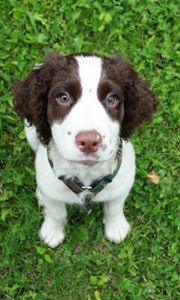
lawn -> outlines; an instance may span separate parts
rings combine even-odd
[[[178,120],[180,109],[178,101],[178,58],[179,34],[180,30],[178,1],[154,0],[107,0],[103,1],[85,0],[43,0],[1,0],[0,7],[0,167],[2,177],[0,188],[0,230],[1,260],[0,299],[37,300],[125,300],[161,300],[180,299],[180,293],[178,289],[178,265],[180,258],[178,254],[178,207],[179,203],[178,192],[180,181],[178,184]],[[102,223],[102,206],[95,206],[89,217],[76,207],[69,207],[69,222],[66,228],[66,241],[55,250],[51,250],[40,242],[37,234],[42,218],[35,195],[34,157],[25,139],[22,123],[14,112],[13,101],[11,94],[13,83],[18,79],[23,79],[51,48],[65,54],[73,52],[94,52],[105,55],[120,53],[133,64],[143,77],[148,79],[157,96],[160,108],[151,123],[142,127],[132,138],[137,154],[137,172],[136,181],[126,205],[126,215],[132,226],[131,235],[120,245],[111,244],[104,239]],[[153,171],[159,182],[154,183],[148,177]]]

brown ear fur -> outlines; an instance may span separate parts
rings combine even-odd
[[[135,82],[125,89],[125,114],[124,119],[122,125],[122,136],[127,138],[144,122],[150,121],[154,112],[156,111],[157,107],[157,103],[155,99],[155,95],[153,91],[148,87],[148,85],[147,81],[142,80],[138,78],[136,78]]]
[[[15,107],[16,111],[21,118],[26,118],[30,124],[35,125],[40,138],[43,144],[47,144],[51,136],[51,132],[50,127],[47,120],[47,111],[48,93],[51,83],[53,77],[59,64],[63,59],[63,57],[57,54],[51,54],[47,60],[41,64],[40,64],[38,68],[33,70],[30,74],[25,80],[21,81],[15,85],[13,92]]]
[[[122,123],[121,136],[125,138],[129,138],[134,131],[145,121],[150,121],[154,112],[155,112],[157,108],[157,104],[154,92],[150,89],[147,81],[140,79],[136,71],[135,71],[130,63],[126,63],[121,57],[116,56],[111,59],[112,64],[114,64],[115,75],[123,89],[125,101],[124,102],[124,107],[125,111],[124,118]]]

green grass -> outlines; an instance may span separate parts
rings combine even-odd
[[[0,5],[0,128],[0,167],[2,171],[0,224],[1,236],[0,243],[2,247],[0,265],[1,269],[0,292],[0,299],[37,300],[111,300],[115,299],[140,300],[180,299],[178,287],[178,230],[179,226],[178,213],[178,152],[178,118],[180,110],[178,100],[178,60],[179,12],[178,1],[108,0],[103,1],[85,0],[71,1],[41,0],[1,0]],[[33,163],[34,158],[24,138],[23,125],[14,112],[11,92],[14,80],[24,78],[37,62],[51,49],[55,49],[64,54],[81,51],[94,52],[107,55],[114,53],[122,53],[151,84],[157,95],[160,106],[160,110],[154,118],[152,123],[143,127],[132,139],[137,153],[137,172],[136,181],[126,206],[126,214],[132,226],[132,232],[122,245],[112,245],[103,238],[102,211],[101,206],[95,206],[91,215],[87,216],[75,207],[69,207],[69,220],[65,242],[54,251],[49,249],[40,242],[37,234],[42,218],[35,196],[35,175]],[[147,180],[147,176],[153,169],[159,177],[161,182],[156,186]]]

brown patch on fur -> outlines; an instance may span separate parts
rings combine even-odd
[[[109,77],[105,75],[107,74],[102,73],[102,77],[99,84],[98,89],[98,96],[100,101],[105,108],[107,112],[112,118],[117,120],[120,122],[122,122],[124,114],[124,105],[123,107],[124,98],[123,91],[120,85],[117,84],[108,78]],[[118,100],[117,104],[113,105],[108,105],[106,99],[107,101],[107,95],[112,92],[117,95],[118,99]]]
[[[38,69],[34,69],[26,79],[16,84],[13,93],[16,111],[21,118],[26,118],[30,123],[35,125],[40,138],[43,144],[47,144],[51,137],[51,133],[50,124],[56,119],[61,120],[67,114],[77,99],[80,93],[80,85],[78,85],[78,80],[77,63],[73,57],[65,57],[53,52],[41,65]],[[72,98],[71,107],[67,108],[67,107],[62,108],[55,100],[55,91],[65,90],[67,88]]]
[[[59,121],[63,120],[66,115],[67,115],[78,100],[80,97],[81,93],[81,89],[80,82],[77,72],[74,70],[75,71],[71,74],[66,74],[69,76],[67,76],[59,71],[59,74],[56,75],[56,81],[52,83],[49,93],[48,98],[47,114],[50,125],[55,121]],[[70,99],[69,103],[61,103],[57,101],[58,94],[60,94],[64,92],[68,92]]]
[[[111,58],[105,58],[104,60],[102,76],[102,80],[108,80],[116,86],[118,86],[122,89],[124,101],[124,117],[122,123],[121,136],[125,138],[129,138],[136,128],[145,121],[151,120],[153,113],[157,108],[157,103],[155,99],[155,95],[153,91],[149,87],[148,82],[139,78],[137,72],[133,68],[131,64],[126,62],[119,56],[115,56]],[[118,111],[113,111],[110,115],[118,121]],[[123,109],[119,107],[119,112]]]

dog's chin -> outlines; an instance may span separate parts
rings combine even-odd
[[[102,157],[98,156],[100,155],[89,155],[85,156],[85,155],[81,157],[68,157],[65,155],[61,155],[64,159],[65,160],[73,166],[77,168],[85,167],[89,168],[98,167],[104,163],[108,161],[110,161],[115,158],[114,157],[115,153],[111,151],[108,156]]]

